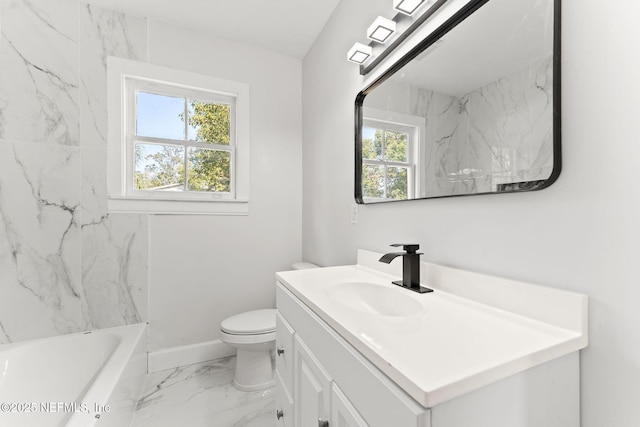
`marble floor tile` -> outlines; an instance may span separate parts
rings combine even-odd
[[[232,382],[235,363],[235,357],[221,359],[154,373],[149,375],[139,400],[131,427],[173,427],[177,426],[200,427],[266,427],[275,426],[274,388],[256,392],[242,392],[233,387]]]

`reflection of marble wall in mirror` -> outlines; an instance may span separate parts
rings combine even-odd
[[[423,140],[424,146],[421,150],[421,162],[420,166],[422,184],[420,197],[426,197],[444,194],[454,194],[455,188],[446,178],[451,165],[458,156],[458,144],[457,140],[459,121],[460,102],[456,97],[419,88],[413,88],[410,92],[410,113],[427,118],[426,135]]]
[[[552,116],[553,112],[552,91],[552,58],[548,57],[533,63],[528,67],[515,72],[466,95],[462,99],[463,107],[460,120],[468,122],[467,140],[461,143],[468,144],[471,150],[461,148],[460,153],[481,154],[485,159],[478,162],[491,177],[490,186],[482,191],[496,191],[498,184],[547,179],[551,174],[553,166],[553,137]],[[465,159],[460,159],[464,167]]]
[[[364,107],[426,118],[426,131],[420,151],[419,197],[429,197],[497,191],[499,185],[505,183],[542,180],[550,177],[553,165],[552,74],[552,57],[549,56],[462,96],[447,95],[416,87],[390,78],[367,96],[364,103]]]

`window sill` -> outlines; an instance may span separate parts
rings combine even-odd
[[[248,215],[249,208],[249,204],[248,200],[175,200],[123,197],[112,197],[108,199],[108,213],[139,213],[156,214],[179,215]]]

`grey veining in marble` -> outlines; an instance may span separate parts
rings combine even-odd
[[[21,340],[87,329],[89,321],[80,280],[80,231],[78,213],[80,190],[78,178],[80,169],[80,152],[78,148],[56,145],[6,142],[0,145],[0,233],[3,237],[0,242],[0,305],[1,341]]]
[[[1,17],[0,56],[2,63],[0,70],[0,139],[19,141],[52,143],[77,146],[79,134],[78,91],[79,83],[77,63],[78,59],[77,4],[76,0],[3,0]]]
[[[131,427],[173,427],[177,425],[186,425],[190,427],[260,427],[275,426],[275,416],[274,389],[254,392],[243,392],[235,389],[231,384],[236,357],[231,357],[150,374],[137,407]]]
[[[131,59],[145,59],[147,50],[147,42],[146,38],[147,26],[146,20],[129,16],[86,4],[80,3],[79,9],[80,31],[79,55],[80,85],[80,113],[81,123],[80,132],[83,151],[82,202],[82,224],[96,223],[107,214],[107,152],[106,148],[107,132],[107,71],[106,64],[108,55]]]
[[[137,323],[147,320],[146,306],[147,296],[147,268],[148,224],[146,215],[126,214],[109,214],[96,223],[82,225],[82,279],[86,300],[94,327],[101,328]]]
[[[85,290],[87,303],[95,326],[100,328],[146,321],[147,281],[147,249],[148,245],[147,216],[139,215],[107,214],[107,154],[106,149],[107,127],[107,56],[116,56],[131,59],[144,59],[146,55],[146,20],[86,4],[81,2],[79,6],[79,46],[81,142],[83,155],[82,168],[82,280]]]
[[[443,94],[409,85],[400,81],[389,80],[367,96],[365,107],[423,118],[426,122],[424,142],[420,148],[419,179],[420,197],[453,195],[495,191],[503,183],[544,180],[550,176],[553,166],[553,69],[551,56],[541,59],[525,67],[462,96]]]
[[[146,31],[146,19],[133,17],[80,2],[79,21],[80,82],[81,106],[80,112],[81,122],[81,145],[86,146],[92,146],[105,147],[107,135],[107,90],[106,77],[107,69],[106,65],[108,56],[113,56],[130,59],[145,60],[147,48]]]
[[[421,154],[422,163],[421,168],[421,196],[440,194],[449,194],[453,193],[453,188],[448,186],[447,175],[451,161],[457,154],[457,137],[459,123],[458,119],[460,107],[459,100],[455,97],[423,89],[416,89],[409,92],[410,100],[410,113],[420,117],[426,118],[426,134],[424,140],[433,142],[422,147]]]
[[[77,0],[0,0],[0,343],[15,341],[147,321],[148,243],[147,217],[143,215],[107,214],[106,165],[107,90],[106,55],[145,60],[147,53],[146,20],[91,6]]]
[[[476,159],[484,153],[485,157],[478,162],[487,170],[491,171],[493,185],[504,182],[531,181],[547,178],[551,172],[553,164],[552,149],[553,134],[552,119],[553,109],[552,88],[552,76],[553,70],[551,57],[547,57],[464,96],[462,100],[465,106],[460,120],[465,122],[468,128],[465,141],[477,154]]]

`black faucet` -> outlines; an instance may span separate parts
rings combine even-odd
[[[379,261],[389,264],[394,259],[399,256],[403,256],[403,280],[393,281],[392,283],[397,285],[419,293],[425,293],[432,292],[433,290],[420,285],[420,256],[423,253],[418,253],[419,245],[417,244],[392,244],[391,247],[403,247],[404,252],[396,252],[388,253],[382,256]]]

